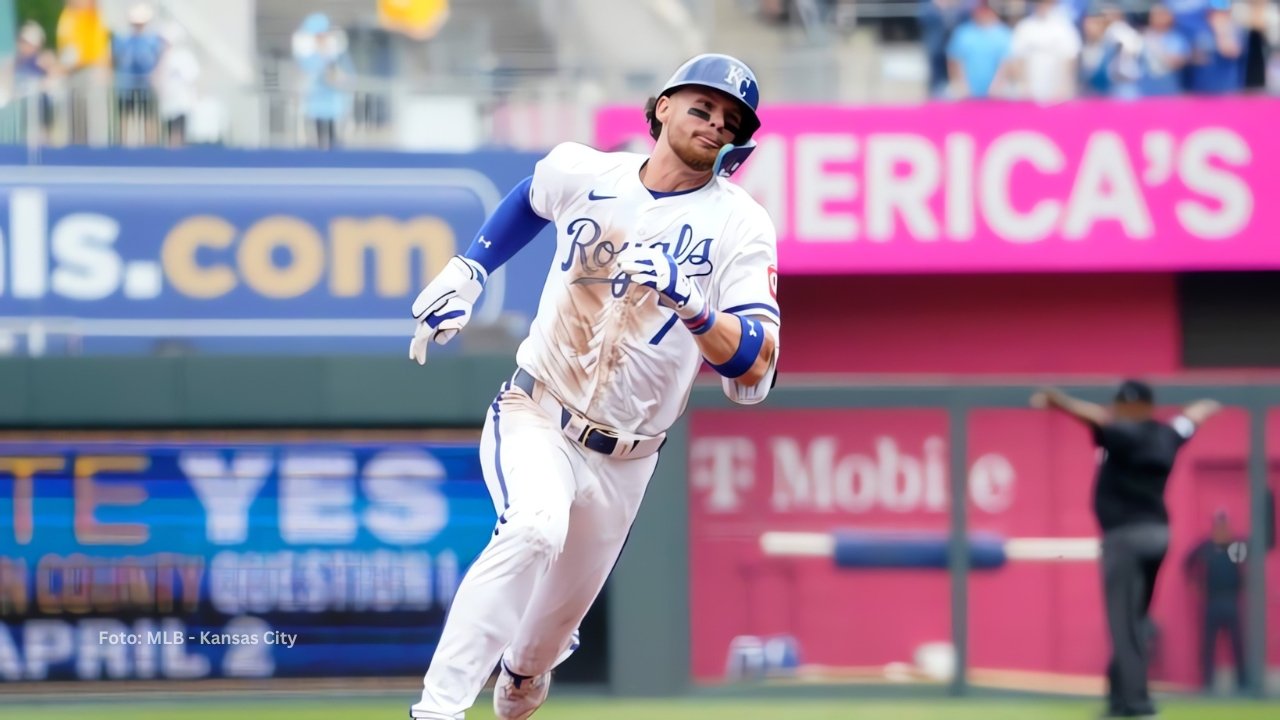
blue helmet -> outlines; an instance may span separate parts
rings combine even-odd
[[[742,111],[742,122],[734,145],[744,146],[761,125],[757,112],[760,97],[757,79],[753,71],[744,63],[730,56],[721,54],[702,54],[691,59],[678,68],[661,90],[658,97],[665,97],[686,86],[699,86],[714,89],[729,95],[737,100]]]

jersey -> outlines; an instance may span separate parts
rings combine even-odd
[[[668,429],[682,413],[703,358],[692,335],[679,325],[673,310],[660,306],[656,292],[642,286],[614,281],[616,256],[630,244],[664,247],[717,311],[758,316],[777,343],[781,320],[776,297],[776,233],[767,212],[742,189],[718,176],[695,191],[656,195],[643,186],[638,174],[647,156],[624,152],[605,153],[577,143],[563,143],[537,163],[529,194],[533,211],[556,225],[556,249],[530,332],[517,351],[517,363],[538,378],[562,404],[597,423],[635,434],[656,435]],[[755,390],[726,379],[725,392],[737,402],[752,402]]]
[[[1094,491],[1094,508],[1100,526],[1105,531],[1140,522],[1167,524],[1169,520],[1164,498],[1166,485],[1178,452],[1194,433],[1195,427],[1186,417],[1178,417],[1168,424],[1152,420],[1140,422],[1120,421],[1093,427],[1094,442],[1105,452],[1098,470]]]

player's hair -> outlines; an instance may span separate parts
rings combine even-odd
[[[656,106],[658,102],[658,96],[653,96],[646,101],[645,108],[645,118],[648,123],[651,137],[656,141],[659,137],[662,129],[662,125],[656,117]]]

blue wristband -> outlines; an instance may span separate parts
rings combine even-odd
[[[741,333],[738,347],[733,356],[726,362],[720,365],[708,363],[716,372],[725,377],[732,379],[740,377],[750,370],[758,358],[764,343],[764,330],[761,322],[744,316],[738,316],[741,326]]]

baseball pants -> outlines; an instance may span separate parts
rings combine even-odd
[[[427,720],[460,720],[475,701],[500,659],[515,674],[538,677],[569,656],[574,634],[610,574],[624,544],[658,460],[657,453],[636,459],[618,459],[583,448],[567,438],[545,409],[519,389],[506,385],[488,411],[480,445],[483,475],[499,518],[493,535],[458,587],[439,643],[424,680],[423,696],[411,709],[412,717]]]
[[[1159,569],[1169,545],[1169,529],[1167,525],[1143,523],[1119,527],[1105,533],[1102,542],[1102,564],[1106,614],[1112,642],[1112,657],[1108,668],[1109,712],[1116,716],[1148,715],[1155,712],[1148,688],[1148,672],[1150,661],[1145,628]]]

